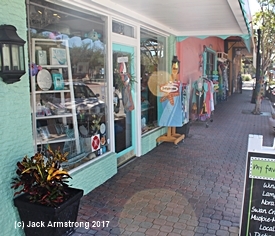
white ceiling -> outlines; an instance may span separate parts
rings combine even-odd
[[[177,36],[191,36],[214,35],[239,35],[248,34],[248,32],[244,18],[238,0],[73,0],[79,2],[92,3],[102,7],[118,14],[129,16],[136,20],[138,19],[142,24],[148,24],[153,25],[169,33],[173,33]]]

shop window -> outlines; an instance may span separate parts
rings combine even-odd
[[[141,118],[142,134],[143,134],[157,127],[157,93],[156,95],[157,88],[157,84],[151,84],[149,88],[148,83],[150,77],[156,75],[160,71],[165,71],[166,67],[165,46],[166,38],[163,36],[155,34],[144,29],[141,29],[141,39],[140,43],[141,59]]]
[[[114,21],[112,23],[112,32],[115,33],[122,35],[123,35],[134,38],[135,37],[134,32],[134,27],[131,26],[120,22]]]
[[[44,1],[32,0],[28,7],[29,39],[31,52],[30,59],[32,65],[31,76],[31,90],[33,114],[33,132],[36,150],[43,150],[49,144],[53,150],[59,147],[64,151],[69,152],[67,166],[73,168],[85,162],[109,152],[107,119],[108,109],[106,66],[106,27],[105,18],[94,13],[84,12],[80,9],[70,9]]]
[[[204,59],[205,62],[204,75],[206,75],[209,79],[213,79],[213,75],[216,75],[217,65],[217,57],[216,53],[213,49],[206,47],[205,46]]]

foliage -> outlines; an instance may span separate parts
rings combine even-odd
[[[91,129],[93,133],[93,134],[97,134],[100,129],[100,125],[103,114],[93,114],[92,117],[92,122]]]
[[[252,78],[250,74],[243,74],[242,77],[242,81],[248,81],[252,80]]]
[[[121,75],[119,73],[115,73],[117,74],[114,74],[115,85],[119,88],[120,91],[122,91],[122,89],[125,85],[125,84],[122,80]],[[128,79],[129,77],[129,82],[132,87],[133,83],[138,82],[136,81],[134,76],[128,73],[127,72]]]
[[[260,11],[255,13],[253,17],[253,22],[254,26],[259,27],[260,30],[261,28],[261,34],[260,47],[262,62],[261,70],[264,75],[272,64],[275,58],[274,49],[275,51],[275,11],[274,13],[275,7],[275,0],[257,0],[261,7]]]
[[[62,163],[67,161],[67,157],[68,153],[61,153],[60,148],[54,151],[49,147],[46,151],[45,155],[42,153],[38,152],[30,158],[25,156],[21,162],[17,162],[17,169],[16,171],[17,177],[13,178],[11,189],[20,190],[14,193],[14,196],[21,193],[27,193],[29,196],[30,202],[34,202],[49,206],[56,206],[61,203],[65,200],[67,195],[66,190],[68,180],[66,179],[71,178],[67,171],[63,170],[61,166]]]
[[[114,83],[115,87],[122,91],[122,89],[125,85],[125,81],[123,79],[122,81],[122,76],[119,71],[119,63],[117,63],[117,58],[119,57],[123,57],[126,55],[120,52],[116,52],[118,53],[114,53],[114,57],[113,64],[114,71],[113,75]],[[126,72],[127,70],[126,74],[129,80],[128,82],[131,86],[136,82],[134,74],[128,72],[132,70],[131,69],[132,61],[134,61],[134,55],[128,54],[128,62],[124,64],[127,66]],[[125,76],[124,74],[123,76]]]
[[[77,65],[78,62],[88,62],[89,64],[89,68],[96,69],[96,67],[100,66],[103,67],[104,65],[104,53],[102,49],[96,48],[90,48],[89,44],[82,43],[82,46],[80,47],[74,47],[70,48],[70,56],[72,65]]]
[[[163,55],[164,49],[164,44],[153,38],[146,38],[148,39],[142,41],[140,46],[141,48],[141,64],[145,66],[143,73],[146,71],[150,73],[151,73],[158,70],[159,68],[157,67],[161,64],[164,57]]]
[[[161,57],[161,55],[163,48],[160,48],[160,44],[157,41],[157,40],[150,38],[148,38],[148,39],[141,42],[141,46],[142,50],[141,51],[142,63],[145,65],[155,65],[157,66]]]

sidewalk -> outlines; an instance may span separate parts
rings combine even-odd
[[[79,212],[78,221],[90,221],[90,229],[80,228],[76,229],[74,236],[87,235],[119,235],[140,236],[145,235],[160,236],[164,235],[175,236],[217,236],[237,236],[238,234],[242,202],[242,196],[248,135],[253,134],[263,135],[264,146],[272,146],[274,135],[268,128],[268,117],[270,116],[271,108],[269,100],[264,99],[261,107],[262,115],[251,115],[255,105],[250,103],[252,90],[243,90],[243,94],[233,94],[228,100],[217,105],[213,119],[207,129],[204,122],[194,122],[190,128],[189,136],[176,147],[171,143],[163,143],[149,153],[136,159],[118,170],[118,174],[101,186],[82,198]],[[101,227],[95,227],[91,224],[95,221]],[[108,222],[108,227],[103,227]]]

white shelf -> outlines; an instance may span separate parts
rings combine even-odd
[[[77,121],[77,116],[75,106],[72,106],[70,113],[60,114],[56,114],[48,116],[40,116],[32,115],[33,132],[34,146],[34,150],[38,151],[37,150],[38,146],[43,144],[60,143],[74,141],[77,154],[81,153],[80,146],[79,135]],[[47,59],[48,60],[50,56],[50,48],[56,48],[65,49],[66,55],[66,65],[53,65],[49,64],[43,65],[39,65],[44,69],[57,69],[61,74],[63,71],[63,69],[67,69],[66,71],[68,78],[67,82],[69,82],[69,89],[61,90],[37,90],[36,76],[31,76],[31,92],[32,110],[33,114],[37,114],[37,107],[40,102],[41,97],[40,94],[60,94],[61,104],[65,103],[65,93],[70,93],[70,97],[73,101],[74,97],[73,83],[71,67],[70,60],[70,55],[69,51],[68,40],[56,40],[46,39],[32,38],[32,46],[31,61],[37,64],[36,57],[36,50],[38,45],[40,49],[46,51]],[[59,135],[52,133],[49,138],[44,140],[37,136],[37,121],[42,120],[47,120],[47,126],[51,123],[55,124],[55,119],[61,119],[64,126],[65,125],[72,125],[75,138],[69,138],[65,134]]]
[[[57,69],[64,68],[68,68],[68,65],[39,65],[44,69]]]
[[[70,90],[41,90],[33,92],[36,94],[49,93],[59,93],[66,92],[70,92]]]
[[[42,140],[38,138],[37,141],[37,145],[45,144],[58,143],[69,141],[73,141],[77,139],[73,138],[70,138],[65,135],[66,134],[62,135],[58,135],[60,136],[52,134],[51,133],[51,137],[47,139],[43,140]]]
[[[42,116],[36,116],[36,119],[52,119],[59,118],[72,117],[72,113],[66,113],[64,114],[56,115]]]

